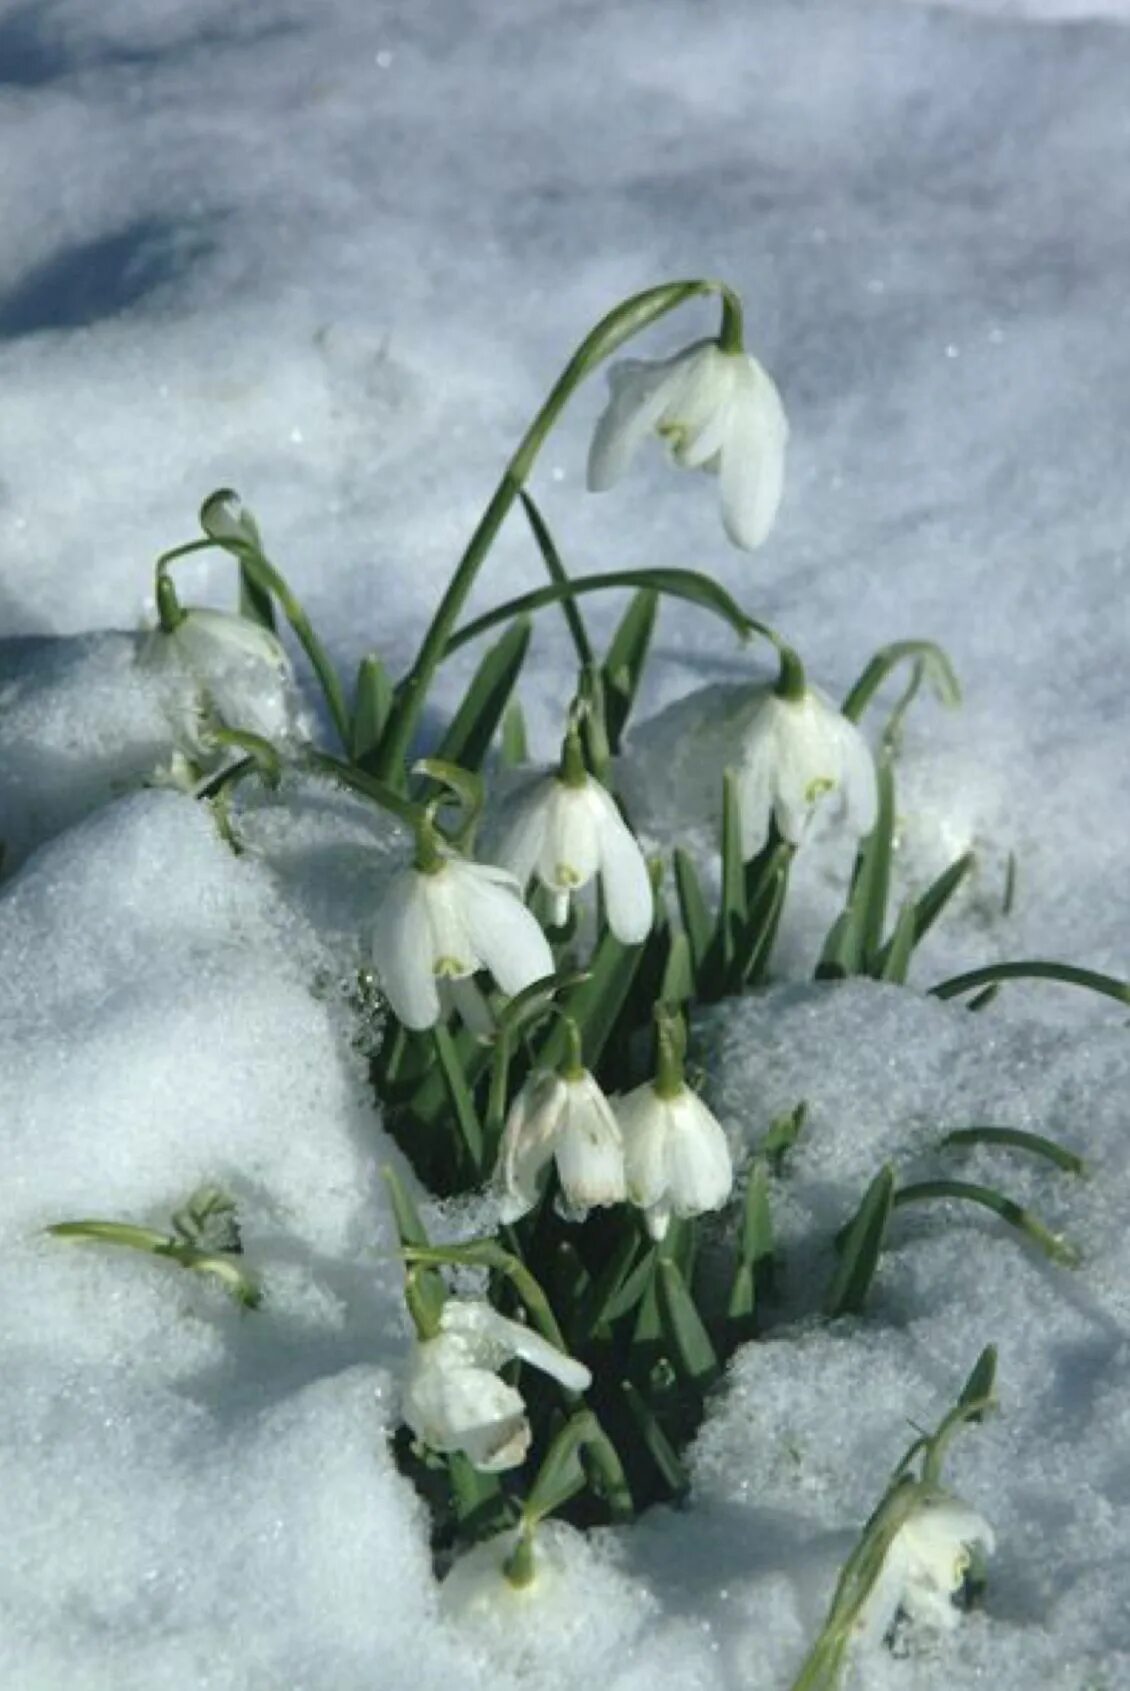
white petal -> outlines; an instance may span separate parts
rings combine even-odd
[[[599,808],[592,795],[598,784],[589,778],[583,786],[573,787],[559,780],[554,781],[555,790],[547,817],[547,826],[537,864],[539,878],[553,891],[572,891],[584,886],[595,875],[599,862],[598,824]]]
[[[423,878],[417,870],[407,870],[392,880],[376,913],[373,937],[373,958],[384,991],[399,1019],[409,1028],[419,1031],[433,1026],[439,1017],[440,1007],[433,967],[431,928],[426,894],[420,885]]]
[[[522,1396],[488,1369],[466,1361],[466,1348],[458,1338],[441,1333],[437,1338],[417,1344],[409,1364],[402,1400],[402,1416],[417,1438],[438,1452],[464,1451],[475,1467],[487,1471],[500,1471],[520,1464],[528,1447],[530,1435]]]
[[[512,1221],[527,1213],[537,1203],[545,1171],[554,1154],[556,1134],[566,1100],[565,1083],[555,1073],[537,1070],[524,1084],[511,1106],[503,1132],[495,1181],[501,1196],[501,1216],[504,1221]]]
[[[682,1217],[694,1216],[721,1207],[729,1198],[733,1184],[733,1168],[729,1146],[723,1129],[706,1105],[687,1087],[679,1096],[668,1101],[667,1166],[670,1200],[675,1213]]]
[[[610,796],[594,782],[593,787],[598,794],[599,820],[597,838],[601,879],[608,921],[614,935],[623,944],[639,944],[648,936],[654,920],[654,898],[648,867],[641,848]]]
[[[171,636],[177,641],[191,665],[206,668],[236,656],[249,658],[285,678],[292,676],[291,665],[284,649],[275,635],[260,624],[242,616],[203,608],[195,608],[187,611]]]
[[[591,1386],[592,1374],[582,1363],[567,1355],[527,1325],[505,1318],[484,1300],[451,1299],[445,1304],[441,1320],[442,1330],[456,1332],[478,1349],[485,1365],[494,1368],[502,1367],[507,1361],[518,1358],[553,1378],[569,1390],[582,1391]]]
[[[630,1201],[639,1208],[650,1209],[662,1202],[667,1190],[667,1165],[666,1148],[668,1117],[664,1101],[659,1098],[651,1082],[647,1082],[621,1098],[614,1100],[613,1108],[622,1132],[627,1190]]]
[[[538,861],[547,828],[556,782],[553,776],[539,781],[512,802],[497,845],[491,854],[501,866],[511,873],[524,891]]]
[[[556,1161],[564,1199],[571,1211],[582,1211],[623,1201],[626,1195],[621,1133],[609,1104],[593,1077],[587,1072],[578,1080],[565,1080],[567,1095],[563,1120],[558,1130],[556,1145]]]
[[[772,528],[783,493],[788,424],[778,391],[770,376],[753,359],[744,359],[731,401],[726,440],[721,454],[720,489],[724,527],[732,542],[749,551],[762,545]]]
[[[466,910],[466,882],[462,873],[464,866],[460,860],[449,859],[436,872],[419,874],[419,882],[426,908],[429,927],[429,957],[433,973],[453,981],[473,974],[482,964],[482,957],[470,928]]]
[[[724,354],[713,341],[700,344],[686,360],[684,384],[675,404],[670,403],[660,421],[660,429],[671,428],[674,457],[681,467],[692,469],[714,469],[726,442],[736,366],[733,355]]]
[[[877,818],[878,802],[875,764],[870,748],[857,726],[847,718],[838,714],[842,764],[842,787],[846,822],[851,831],[861,838],[872,832]]]
[[[613,366],[609,372],[611,397],[595,428],[588,459],[587,484],[590,491],[606,491],[624,474],[642,441],[654,431],[666,407],[680,388],[685,376],[684,353],[662,362],[624,361]]]
[[[472,943],[479,958],[489,970],[504,993],[513,996],[537,980],[555,972],[551,948],[535,917],[522,903],[509,876],[500,883],[495,872],[482,873],[484,866],[454,862],[449,868],[458,872],[463,914]]]

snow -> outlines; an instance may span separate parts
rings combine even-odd
[[[831,832],[801,862],[780,958],[786,984],[703,1018],[710,1100],[739,1146],[804,1097],[810,1117],[773,1204],[786,1262],[776,1329],[738,1354],[692,1453],[694,1500],[619,1532],[548,1532],[545,1581],[507,1608],[482,1603],[475,1566],[436,1591],[422,1510],[387,1453],[407,1330],[377,1170],[394,1155],[370,1103],[348,1008],[380,888],[404,858],[401,837],[363,802],[296,776],[239,811],[240,858],[185,796],[142,786],[171,747],[165,700],[133,659],[158,551],[192,535],[198,502],[219,484],[241,490],[344,675],[373,647],[402,668],[506,457],[576,340],[623,293],[676,274],[722,274],[746,296],[750,344],[779,382],[794,431],[782,520],[753,558],[726,547],[712,486],[648,453],[607,497],[583,497],[584,451],[604,394],[580,395],[545,451],[534,485],[571,568],[700,566],[797,643],[817,683],[841,694],[878,643],[918,634],[946,645],[966,688],[960,712],[916,703],[899,763],[900,887],[919,886],[970,845],[979,868],[914,967],[920,987],[997,956],[1051,955],[1125,975],[1127,244],[1130,44],[1125,3],[764,0],[397,4],[50,0],[0,11],[4,242],[0,270],[0,779],[3,1141],[0,1450],[0,1678],[16,1687],[370,1688],[677,1684],[686,1691],[785,1687],[820,1621],[835,1572],[916,1425],[937,1421],[986,1341],[1000,1346],[1001,1414],[956,1442],[949,1478],[998,1533],[987,1605],[933,1651],[866,1660],[868,1691],[981,1684],[1111,1691],[1130,1682],[1125,1462],[1129,1397],[1125,1014],[1053,985],[1011,986],[981,1015],[871,983],[813,987],[810,969],[849,863]],[[666,608],[629,773],[653,838],[698,840],[717,769],[693,734],[716,726],[718,692],[769,672],[701,614]],[[817,1326],[829,1238],[885,1158],[905,1181],[944,1171],[997,1183],[1082,1247],[1078,1271],[1052,1266],[987,1213],[932,1203],[898,1214],[866,1319]],[[46,1222],[88,1213],[159,1225],[205,1179],[231,1188],[270,1297],[254,1316],[167,1261],[42,1238]],[[564,633],[545,612],[522,689],[537,752],[552,752],[571,681]],[[937,1151],[940,1132],[981,1120],[1055,1134],[1087,1157],[1086,1182],[1002,1150]],[[516,519],[491,555],[476,608],[538,582],[537,557]],[[214,555],[177,566],[184,601],[232,606],[231,561]],[[713,321],[700,307],[652,333],[642,355],[670,353]],[[619,603],[588,602],[594,632],[610,630]],[[456,699],[471,655],[443,679],[439,707]],[[1018,862],[1016,907],[1002,912],[1008,854]]]

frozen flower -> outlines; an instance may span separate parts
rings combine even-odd
[[[959,1500],[942,1493],[932,1493],[916,1503],[891,1540],[878,1576],[855,1620],[856,1629],[867,1642],[879,1643],[888,1635],[900,1613],[910,1620],[942,1631],[957,1625],[960,1611],[954,1600],[961,1591],[976,1551],[991,1555],[995,1542],[992,1528],[980,1514]]]
[[[445,855],[432,869],[407,869],[391,882],[375,917],[373,955],[383,988],[399,1020],[410,1029],[421,1030],[434,1026],[441,1013],[439,982],[463,980],[485,967],[505,993],[513,995],[554,970],[551,949],[535,917],[523,905],[518,884],[507,871]]]
[[[619,480],[645,437],[654,432],[666,440],[678,465],[719,474],[723,523],[734,544],[752,551],[767,538],[782,496],[788,424],[776,385],[760,364],[742,351],[725,351],[715,340],[697,342],[668,360],[657,362],[623,361],[610,370],[611,399],[596,428],[588,457],[588,487],[601,492]]]
[[[570,896],[599,874],[608,922],[615,937],[625,944],[638,944],[646,938],[653,922],[653,894],[647,865],[640,847],[608,791],[587,772],[572,780],[556,774],[538,780],[517,802],[494,855],[524,887],[533,873],[556,899],[555,920],[559,926],[567,920]]]
[[[250,619],[208,609],[185,610],[173,628],[155,630],[145,646],[141,662],[182,687],[172,706],[178,736],[190,752],[212,754],[208,728],[218,726],[251,732],[275,744],[300,732],[292,668],[282,645],[270,631]]]
[[[590,1370],[523,1325],[502,1316],[483,1300],[449,1300],[444,1304],[436,1337],[418,1340],[409,1360],[402,1398],[402,1416],[418,1440],[439,1453],[463,1451],[475,1468],[492,1473],[521,1465],[531,1437],[523,1400],[517,1389],[498,1378],[498,1370],[517,1357],[554,1378],[565,1388],[579,1393],[591,1384]]]
[[[667,1097],[650,1080],[613,1103],[623,1137],[628,1199],[644,1211],[648,1230],[655,1240],[665,1237],[672,1214],[683,1219],[720,1208],[727,1201],[733,1186],[732,1162],[726,1135],[711,1111],[692,1090],[684,1085]]]
[[[570,1214],[582,1214],[590,1208],[612,1205],[624,1201],[626,1194],[621,1132],[609,1103],[590,1071],[579,1069],[566,1075],[537,1070],[524,1085],[512,1105],[503,1133],[496,1178],[502,1196],[501,1215],[505,1221],[515,1220],[536,1205],[550,1162],[555,1160],[564,1208]]]
[[[865,836],[874,826],[878,807],[873,755],[859,729],[820,693],[808,687],[798,699],[787,698],[765,688],[753,711],[744,733],[736,774],[743,857],[748,860],[764,846],[773,819],[783,839],[796,845],[818,800],[829,792],[838,792],[846,826],[857,836]]]

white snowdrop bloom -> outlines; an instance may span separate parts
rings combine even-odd
[[[512,1104],[503,1134],[495,1180],[501,1195],[501,1219],[512,1222],[535,1206],[550,1163],[555,1159],[565,1213],[579,1216],[591,1208],[624,1202],[626,1191],[621,1130],[609,1102],[588,1069],[569,1076],[538,1070],[527,1081]]]
[[[599,874],[609,927],[623,944],[640,944],[650,931],[654,915],[652,886],[644,854],[605,786],[586,773],[575,783],[554,773],[539,780],[517,800],[493,856],[525,886],[533,873],[557,900],[555,919],[560,926],[567,919],[570,896]]]
[[[880,1643],[887,1636],[901,1611],[911,1621],[939,1630],[950,1630],[958,1623],[961,1611],[953,1600],[961,1590],[975,1550],[991,1555],[996,1542],[990,1525],[977,1511],[955,1498],[937,1492],[919,1502],[898,1529],[887,1551],[880,1572],[854,1624],[866,1643]]]
[[[783,490],[788,424],[779,394],[771,377],[755,359],[740,351],[725,351],[715,340],[707,340],[691,345],[671,358],[661,362],[623,361],[609,371],[611,398],[595,429],[588,461],[588,486],[593,492],[608,489],[624,474],[643,439],[654,432],[667,441],[678,465],[719,474],[723,523],[730,539],[743,549],[754,550],[766,539],[775,519]]]
[[[722,1126],[694,1091],[684,1085],[671,1096],[664,1096],[650,1080],[613,1103],[623,1137],[628,1200],[643,1210],[650,1235],[658,1241],[665,1236],[672,1214],[683,1219],[720,1208],[727,1200],[733,1187],[733,1168],[729,1146]]]
[[[740,758],[736,771],[743,857],[748,860],[764,846],[773,818],[784,840],[797,845],[815,805],[824,794],[838,793],[846,827],[860,838],[870,832],[876,821],[877,795],[875,768],[871,752],[860,730],[828,699],[810,687],[798,700],[788,699],[766,688],[753,711],[743,735]]]
[[[175,703],[175,726],[189,749],[211,754],[214,750],[207,735],[210,724],[251,732],[275,744],[301,733],[292,666],[281,644],[270,631],[247,618],[208,609],[190,609],[171,630],[158,629],[150,636],[142,655],[142,662],[172,680],[188,681],[191,691],[187,700],[183,695]]]
[[[382,987],[400,1021],[411,1030],[424,1030],[434,1025],[441,1014],[439,982],[462,980],[485,967],[506,995],[514,995],[555,969],[551,949],[534,915],[523,905],[517,881],[505,871],[452,856],[443,858],[433,870],[410,869],[393,878],[376,914],[372,950]]]
[[[523,1400],[517,1389],[498,1378],[497,1370],[517,1357],[552,1377],[569,1390],[582,1392],[591,1384],[590,1370],[523,1325],[502,1316],[483,1300],[449,1300],[445,1303],[436,1337],[417,1341],[408,1362],[402,1396],[402,1417],[418,1440],[439,1453],[463,1451],[476,1469],[493,1472],[521,1465],[531,1437]]]

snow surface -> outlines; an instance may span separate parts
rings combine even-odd
[[[782,1317],[813,1307],[828,1276],[827,1238],[885,1157],[909,1180],[947,1169],[998,1181],[1084,1249],[1078,1272],[1051,1267],[987,1215],[926,1206],[898,1218],[869,1317],[830,1334],[801,1320],[738,1355],[694,1450],[695,1500],[624,1532],[554,1533],[545,1584],[501,1607],[430,1580],[423,1513],[386,1453],[405,1327],[376,1170],[392,1154],[369,1103],[340,990],[363,961],[371,907],[401,845],[365,806],[305,781],[249,808],[237,860],[191,801],[140,785],[169,747],[163,699],[132,662],[156,552],[192,534],[195,506],[214,485],[238,486],[345,673],[373,645],[402,666],[511,446],[578,337],[625,292],[675,274],[722,273],[746,295],[751,343],[780,382],[794,430],[780,527],[752,559],[725,546],[710,485],[649,457],[607,497],[582,496],[585,443],[601,396],[580,396],[546,450],[534,483],[572,569],[678,564],[706,568],[797,643],[821,684],[842,691],[879,642],[919,634],[946,644],[966,685],[961,712],[916,705],[899,768],[903,884],[920,884],[971,843],[981,867],[916,968],[921,985],[997,956],[1053,955],[1125,975],[1128,310],[1130,51],[1126,5],[639,0],[419,5],[192,0],[17,1],[0,9],[3,243],[0,281],[0,833],[18,870],[0,888],[3,1285],[0,1390],[0,1682],[15,1687],[402,1690],[438,1685],[783,1688],[817,1627],[837,1567],[916,1423],[935,1421],[985,1341],[1001,1346],[1002,1415],[957,1443],[951,1478],[999,1535],[987,1606],[935,1651],[862,1664],[867,1687],[1128,1687],[1126,1120],[1130,1048],[1116,1007],[1054,986],[1012,987],[981,1017],[889,988],[805,984],[847,867],[834,839],[803,862],[780,959],[792,983],[704,1019],[713,1100],[739,1142],[804,1096],[811,1116],[776,1204],[786,1256]],[[708,760],[687,752],[709,712],[685,694],[765,673],[701,614],[665,610],[653,665],[632,773],[656,839],[702,830]],[[231,1187],[270,1300],[255,1317],[166,1263],[41,1239],[45,1222],[87,1212],[158,1224],[203,1179]],[[1089,1159],[1087,1183],[987,1149],[964,1160],[934,1148],[941,1130],[978,1119],[1058,1133]],[[567,642],[547,612],[522,692],[539,750],[549,751],[569,686]],[[477,605],[538,582],[537,558],[516,520],[490,560]],[[183,565],[184,597],[231,605],[229,562]],[[705,310],[651,335],[657,354],[704,330]],[[1017,909],[1000,912],[1008,852],[1019,860]],[[595,631],[610,629],[617,607],[589,602]]]

